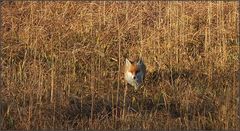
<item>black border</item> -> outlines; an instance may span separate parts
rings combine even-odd
[[[84,1],[89,2],[104,1],[108,2],[111,1],[115,1],[119,2],[124,1],[138,1],[138,0],[0,0],[0,49],[2,49],[2,39],[3,31],[1,30],[2,26],[2,7],[3,1],[10,1],[8,2],[15,1],[22,1],[20,2],[27,1],[38,1],[36,2],[51,1],[55,2],[58,1],[76,1],[74,2],[80,1],[78,2]],[[238,3],[238,13],[237,22],[238,24],[236,26],[238,34],[237,42],[239,49],[239,57],[238,55],[239,67],[240,65],[240,17],[240,1],[238,0],[195,0],[194,2],[214,1],[219,1],[228,2],[237,1]],[[240,69],[238,69],[236,75],[237,75],[238,85],[238,90],[237,94],[238,96],[237,100],[238,108],[238,117],[237,115],[238,123],[239,123],[236,130],[240,130],[240,81]],[[0,89],[3,88],[4,84],[2,77],[2,73],[1,75],[2,69],[2,51],[0,51],[0,63],[1,61],[0,68]],[[193,0],[139,0],[140,3],[140,1],[164,1],[177,2],[181,1],[190,2]],[[198,130],[201,131],[206,131],[204,130]],[[0,99],[1,101],[1,97],[0,95]],[[93,130],[88,130],[91,131]],[[179,130],[181,130],[180,128]]]

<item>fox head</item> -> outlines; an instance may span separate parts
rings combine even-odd
[[[141,59],[137,61],[129,61],[126,57],[125,68],[125,77],[124,75],[126,82],[133,86],[134,86],[135,90],[137,90],[141,85],[142,84],[145,77],[146,69],[146,67],[144,63]]]

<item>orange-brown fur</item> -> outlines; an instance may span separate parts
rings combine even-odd
[[[139,70],[136,64],[132,64],[132,65],[129,70],[129,72],[130,72],[134,75],[136,75],[137,71]]]

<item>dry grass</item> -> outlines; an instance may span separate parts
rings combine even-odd
[[[59,2],[11,2],[3,1],[1,8],[2,19],[1,28],[1,71],[2,85],[0,89],[0,129],[130,129],[134,128],[143,129],[239,129],[239,116],[238,112],[239,92],[239,52],[239,25],[238,2],[115,2],[71,2],[67,1]],[[124,83],[121,70],[125,58],[135,55],[143,56],[148,72],[144,87],[136,92],[129,85],[125,103],[123,103],[124,97]]]

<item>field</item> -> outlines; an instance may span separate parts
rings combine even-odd
[[[183,1],[177,2],[166,1],[162,2],[155,1],[147,2],[114,1],[108,2],[101,1],[97,2],[65,1],[44,1],[40,2],[32,1],[2,1],[1,6],[1,69],[0,106],[0,129],[67,129],[71,130],[76,129],[178,129],[222,129],[235,130],[240,129],[239,96],[239,12],[239,2],[235,1],[227,2],[220,1],[212,2],[187,2]],[[144,61],[147,68],[147,74],[142,88],[136,91],[130,85],[126,85],[123,78],[123,69],[125,58],[140,56]]]

